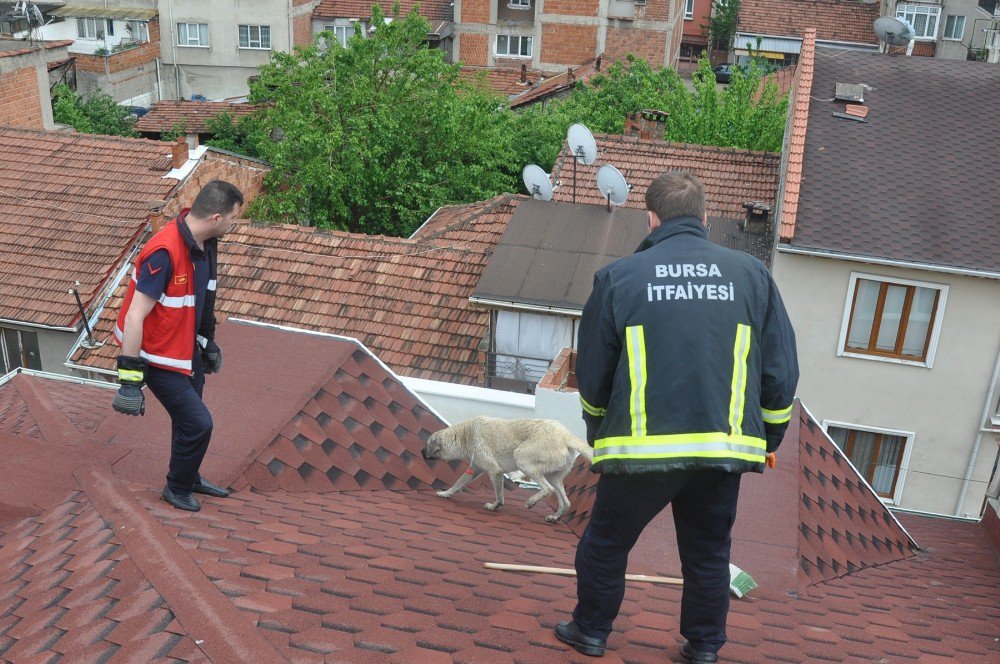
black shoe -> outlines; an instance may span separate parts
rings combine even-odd
[[[195,512],[200,510],[201,506],[193,497],[191,493],[172,492],[169,487],[165,487],[162,492],[161,499],[167,502],[176,508],[188,511]]]
[[[226,498],[232,493],[228,490],[215,485],[202,478],[200,478],[193,486],[192,491],[196,493],[222,498]]]
[[[599,657],[604,655],[606,646],[606,639],[585,636],[572,621],[564,621],[557,624],[554,631],[557,638],[561,642],[572,646],[579,652],[585,655]]]
[[[718,662],[718,658],[717,653],[694,650],[688,642],[685,642],[681,648],[681,655],[686,659],[693,662],[710,664]]]

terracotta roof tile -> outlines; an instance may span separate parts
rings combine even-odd
[[[150,110],[137,121],[135,127],[136,131],[156,133],[173,131],[176,126],[184,125],[186,133],[203,133],[207,131],[206,121],[226,112],[236,118],[252,113],[257,108],[255,105],[223,102],[200,102],[180,100],[163,100],[154,104]]]
[[[816,40],[874,45],[878,43],[872,27],[874,20],[879,17],[879,3],[847,0],[748,0],[740,4],[738,26],[739,32],[782,37],[803,37],[807,29],[816,29]]]
[[[148,201],[168,199],[178,181],[162,177],[170,170],[171,145],[145,140],[0,128],[0,181],[4,182],[0,198],[0,244],[5,248],[0,260],[0,282],[5,284],[0,300],[3,318],[57,327],[72,327],[79,319],[78,307],[67,291],[78,280],[81,300],[88,306],[146,225],[149,212]]]
[[[705,183],[708,216],[742,220],[747,213],[741,204],[750,201],[763,202],[773,206],[775,202],[781,154],[720,147],[694,145],[614,135],[597,134],[598,160],[590,165],[576,164],[576,203],[604,204],[605,200],[596,187],[596,171],[602,164],[613,164],[624,176],[632,188],[625,206],[645,210],[645,193],[654,178],[668,170],[689,170]],[[552,182],[561,181],[553,200],[568,202],[573,200],[573,161],[568,148],[565,144],[553,168]]]
[[[476,84],[481,84],[506,97],[520,94],[540,79],[541,74],[538,70],[527,69],[525,82],[521,83],[521,70],[514,68],[484,67],[463,66],[460,73],[462,77],[471,81]]]
[[[520,197],[503,196],[481,203],[443,208],[410,239],[320,231],[293,226],[239,225],[221,244],[218,314],[355,337],[379,354],[392,368],[408,376],[472,384],[479,382],[479,343],[487,333],[488,313],[470,307],[467,300]],[[108,340],[126,287],[124,279],[105,307],[95,328],[96,339]],[[71,358],[76,364],[107,369],[112,368],[117,347],[109,345],[95,351],[80,349]]]
[[[791,240],[795,233],[804,158],[807,126],[815,63],[815,29],[806,29],[799,61],[796,70],[796,82],[793,87],[793,96],[790,100],[791,110],[787,133],[788,153],[786,169],[782,176],[782,201],[779,209],[780,239],[786,242]]]
[[[609,64],[606,58],[602,55],[581,64],[549,77],[538,80],[537,84],[529,89],[522,92],[510,102],[510,108],[517,108],[541,101],[571,89],[579,82],[587,82],[599,74],[601,67]]]
[[[371,17],[371,10],[373,5],[379,5],[386,16],[392,16],[393,1],[387,0],[320,0],[312,14],[318,18],[354,18],[365,21]],[[453,21],[453,9],[451,0],[401,0],[401,16],[407,15],[414,7],[419,5],[420,14],[431,21]]]

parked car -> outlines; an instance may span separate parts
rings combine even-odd
[[[717,83],[723,84],[727,84],[730,82],[732,74],[739,65],[727,64],[721,64],[712,68]],[[694,76],[699,77],[699,72],[695,72]]]

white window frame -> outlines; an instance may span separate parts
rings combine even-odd
[[[694,16],[694,0],[685,0],[684,19],[687,20],[693,20]]]
[[[238,24],[238,48],[246,50],[271,50],[271,37],[269,25],[246,24]],[[243,30],[246,29],[246,46],[243,42]],[[254,29],[256,29],[257,35],[257,40],[253,38]],[[265,37],[266,30],[266,45],[264,45]],[[256,40],[257,45],[254,44]]]
[[[348,41],[353,34],[358,32],[358,29],[353,25],[340,25],[328,24],[324,26],[324,31],[329,31],[334,35],[335,39],[342,47],[347,48]],[[354,33],[351,35],[346,34],[348,29],[354,29]],[[361,30],[362,35],[365,30]]]
[[[933,5],[922,5],[909,4],[905,5],[898,5],[896,9],[896,18],[906,20],[916,32],[916,26],[915,15],[926,15],[928,18],[928,23],[932,17],[934,21],[934,29],[932,34],[926,32],[923,34],[915,34],[915,40],[936,40],[941,21],[941,7]]]
[[[894,505],[899,505],[902,497],[903,488],[909,468],[915,436],[915,432],[863,425],[848,422],[824,419],[821,425],[824,432],[830,442],[838,451],[844,459],[858,474],[861,479],[874,495],[880,499],[883,504]],[[864,476],[854,465],[848,456],[830,436],[827,429],[831,426],[867,432],[897,436],[904,438],[904,449],[892,497],[890,498],[879,496]]]
[[[93,41],[103,40],[105,37],[105,24],[104,19],[80,17],[77,18],[78,39]]]
[[[511,9],[520,10],[527,10],[531,8],[531,0],[508,0],[507,7]]]
[[[955,15],[951,14],[945,16],[945,25],[942,34],[942,39],[950,41],[960,41],[963,39],[966,22],[966,15]],[[949,36],[948,26],[949,20],[954,20],[951,32],[953,35]],[[960,29],[957,35],[954,34],[955,28],[960,26]]]
[[[176,24],[177,30],[177,44],[180,47],[195,48],[210,48],[211,41],[209,27],[207,23],[190,22],[179,22]],[[190,37],[191,33],[191,26],[196,26],[195,30],[197,34],[197,41],[192,41]],[[201,43],[201,33],[200,26],[205,26],[205,31],[206,43]],[[185,41],[182,41],[181,30],[182,25],[184,28]]]
[[[494,54],[496,57],[529,59],[533,57],[533,39],[531,36],[506,34],[497,34],[494,43]],[[500,52],[499,47],[501,38],[506,39],[507,48],[507,52]],[[527,39],[527,54],[520,54],[521,46]],[[510,53],[513,40],[517,40],[518,47],[515,53]]]
[[[945,284],[940,284],[874,274],[851,272],[837,349],[837,356],[855,358],[906,365],[932,368],[938,344],[947,301],[949,286]],[[851,351],[846,346],[858,280],[869,280],[877,282],[919,287],[938,290],[939,294],[925,360],[923,361],[881,356]]]
[[[129,20],[125,22],[127,28],[124,33],[131,35],[131,39],[140,43],[149,43],[149,39],[148,22],[139,20]]]

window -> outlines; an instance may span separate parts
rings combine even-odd
[[[341,46],[346,48],[349,40],[355,33],[355,26],[330,25],[325,25],[324,29],[334,34],[336,40]]]
[[[948,15],[946,18],[946,24],[944,30],[943,39],[954,40],[962,40],[964,33],[966,17],[961,15]]]
[[[897,492],[901,487],[900,472],[904,465],[904,454],[912,435],[875,429],[863,429],[828,425],[827,432],[830,437],[851,461],[857,470],[880,497],[893,501],[897,501]]]
[[[144,21],[133,20],[126,22],[126,33],[132,40],[148,44],[149,40],[148,23]]]
[[[91,39],[95,40],[104,38],[104,21],[99,19],[89,18],[77,18],[78,37],[82,39]]]
[[[107,35],[111,36],[115,35],[114,22],[112,19],[107,19]]]
[[[0,328],[0,375],[5,374],[19,367],[24,367],[30,369],[41,370],[41,365],[37,333],[5,328]]]
[[[684,15],[685,20],[692,20],[694,17],[694,0],[686,0],[685,4]]]
[[[889,280],[875,276],[852,274],[839,346],[840,354],[867,357],[931,366],[938,335],[948,287],[906,280]]]
[[[916,39],[936,39],[939,19],[941,10],[941,6],[915,5],[898,5],[896,11],[896,18],[906,20],[914,29]]]
[[[532,57],[532,37],[512,35],[497,35],[495,54],[498,56],[523,57]]]
[[[508,0],[508,7],[515,9],[530,9],[531,5],[530,0]]]
[[[270,30],[269,26],[251,25],[239,25],[239,47],[247,49],[271,49]]]
[[[203,23],[178,23],[178,45],[192,47],[209,47],[209,36],[208,25]]]

